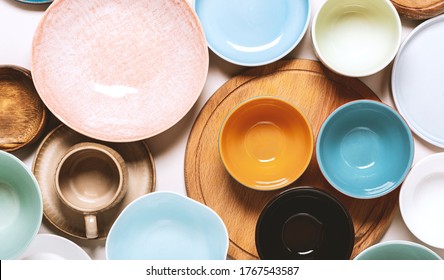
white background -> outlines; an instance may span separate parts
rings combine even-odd
[[[184,179],[184,158],[187,139],[197,114],[211,95],[226,81],[246,69],[245,67],[237,66],[224,61],[210,51],[210,65],[208,78],[202,94],[193,108],[180,122],[165,132],[148,140],[149,145],[155,161],[157,181],[156,190],[168,190],[186,194]],[[11,64],[21,66],[30,69],[32,40],[35,29],[47,6],[37,6],[21,4],[12,0],[0,0],[0,64]],[[374,75],[362,79],[384,102],[392,106],[393,102],[389,88],[391,69],[391,64],[386,69]],[[92,259],[105,259],[104,241],[89,241],[81,240],[67,236],[62,233],[49,230],[44,221],[39,233],[52,233],[66,237],[83,247]],[[381,241],[394,240],[409,240],[423,244],[410,233],[403,221],[397,208],[394,220]],[[316,59],[311,43],[311,39],[308,31],[303,40],[286,58],[299,58]],[[414,135],[415,145],[414,163],[430,154],[444,151],[428,144]],[[30,168],[38,143],[28,149],[14,154],[21,158]],[[403,30],[403,39],[419,22],[406,20],[402,18]],[[311,17],[315,14],[323,0],[312,0],[312,6]],[[440,255],[444,259],[444,250],[428,246]]]

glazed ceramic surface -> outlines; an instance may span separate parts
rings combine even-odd
[[[442,68],[444,64],[444,55],[442,51],[444,48],[444,14],[421,24],[412,31],[403,43],[395,60],[392,73],[392,90],[393,96],[396,106],[399,111],[405,118],[412,130],[420,137],[426,141],[441,148],[444,147],[444,121],[444,110],[441,109],[444,102],[442,76]]]
[[[310,17],[310,0],[277,0],[273,1],[261,0],[246,0],[242,1],[232,0],[194,0],[194,8],[203,26],[209,47],[222,58],[232,63],[248,66],[254,66],[268,64],[281,58],[290,52],[302,39],[306,31]]]
[[[316,151],[319,165],[323,174],[330,184],[343,193],[356,198],[374,198],[382,196],[392,191],[401,184],[411,167],[414,154],[414,144],[409,128],[402,118],[391,108],[383,103],[367,100],[361,100],[348,103],[340,107],[329,116],[322,126],[318,136]]]
[[[439,153],[428,156],[417,163],[412,169],[402,186],[399,199],[399,203],[402,216],[407,226],[414,235],[422,241],[432,246],[444,249],[444,221],[442,217],[444,210],[443,198],[444,196],[444,171],[442,167],[444,166],[444,153]]]
[[[91,259],[83,249],[72,241],[57,235],[49,234],[38,234],[30,245],[24,253],[20,257],[20,259],[27,260],[89,260]]]
[[[219,141],[219,148],[222,160],[229,173],[239,182],[248,187],[259,190],[273,190],[287,186],[301,176],[310,162],[313,150],[313,134],[309,123],[304,114],[291,104],[284,100],[276,97],[265,97],[253,98],[244,102],[230,112],[222,125]]]
[[[16,258],[27,248],[34,238],[38,231],[41,225],[43,209],[42,202],[42,196],[37,182],[34,176],[28,168],[16,157],[6,152],[0,151],[0,247],[0,259],[3,260]]]
[[[35,88],[32,79],[30,71],[22,67],[11,65],[0,65],[0,150],[13,151],[24,147],[36,141],[43,131],[47,118],[46,109]]]
[[[349,259],[353,249],[354,241],[354,232],[352,220],[348,212],[335,197],[319,189],[303,187],[298,187],[284,192],[273,198],[263,209],[256,226],[256,247],[261,259],[303,259],[307,260],[320,259]]]
[[[35,85],[40,95],[47,106],[60,120],[73,129],[92,138],[114,142],[128,142],[148,138],[166,130],[180,120],[191,108],[199,96],[205,82],[208,70],[208,52],[204,34],[197,18],[185,0],[166,1],[86,0],[75,1],[61,0],[53,3],[48,9],[41,20],[35,33],[32,50],[32,68]]]
[[[331,69],[343,75],[358,77],[371,75],[381,70],[389,64],[395,56],[401,41],[401,22],[397,12],[389,0],[327,0],[321,7],[313,19],[312,28],[312,37],[314,48],[320,60]]]
[[[153,159],[149,150],[145,142],[141,141],[126,143],[111,143],[103,142],[89,138],[74,131],[63,125],[61,125],[50,132],[40,145],[35,156],[32,169],[39,184],[43,198],[43,213],[48,222],[58,230],[77,238],[86,239],[84,215],[70,208],[59,199],[56,190],[55,176],[58,164],[66,153],[75,145],[82,143],[88,143],[92,142],[106,145],[119,153],[125,162],[128,173],[128,188],[126,193],[121,202],[114,207],[108,210],[97,214],[98,234],[97,238],[102,239],[106,238],[111,227],[117,217],[126,206],[137,198],[154,190],[155,188],[155,168]]]
[[[73,146],[63,157],[57,167],[55,178],[57,191],[61,198],[67,205],[75,210],[82,212],[92,212],[101,211],[109,208],[120,202],[127,190],[127,173],[126,166],[122,157],[115,151],[107,146],[95,143],[81,143]]]
[[[400,240],[396,240],[376,244],[366,249],[356,256],[355,260],[441,260],[441,257],[430,249],[422,245],[412,242]]]
[[[138,199],[125,208],[112,227],[106,242],[106,253],[107,259],[137,259],[142,260],[188,259],[195,259],[222,260],[226,258],[228,247],[228,236],[226,228],[223,222],[215,212],[206,206],[187,197],[171,192],[156,192],[144,196]]]
[[[15,1],[28,4],[46,4],[51,3],[54,1],[52,0],[15,0]]]

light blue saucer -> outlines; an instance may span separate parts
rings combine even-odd
[[[305,34],[310,18],[310,0],[304,0],[230,0],[194,0],[194,8],[199,18],[204,30],[208,44],[211,50],[223,59],[235,64],[247,66],[253,66],[264,65],[275,61],[283,57],[295,48]]]
[[[318,135],[316,150],[318,163],[323,174],[330,184],[342,193],[355,198],[368,199],[382,196],[392,191],[402,183],[411,167],[414,154],[414,145],[411,131],[400,115],[390,107],[380,102],[368,100],[358,100],[341,106],[331,114],[323,124]]]

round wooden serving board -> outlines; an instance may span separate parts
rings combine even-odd
[[[226,224],[230,239],[229,256],[234,259],[259,259],[255,246],[255,229],[257,220],[262,209],[271,198],[282,191],[256,191],[243,186],[236,182],[225,169],[218,153],[218,133],[225,117],[238,103],[255,96],[278,96],[288,100],[304,112],[311,124],[316,138],[323,122],[331,112],[344,103],[362,98],[379,100],[375,94],[358,79],[340,76],[328,70],[318,62],[307,60],[284,60],[265,66],[252,69],[231,79],[215,92],[203,108],[194,125],[188,141],[185,159],[185,179],[188,196],[207,205],[218,213]],[[352,257],[361,251],[379,240],[391,222],[398,197],[397,191],[381,198],[370,200],[359,200],[344,196],[329,185],[320,171],[314,154],[308,168],[301,178],[287,188],[299,186],[311,186],[325,190],[340,199],[349,211],[353,219],[355,230],[355,244]]]
[[[420,0],[422,1],[416,0],[391,0],[391,1],[400,14],[408,18],[418,20],[431,18],[440,14],[444,12],[444,0]]]

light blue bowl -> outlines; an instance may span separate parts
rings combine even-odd
[[[31,171],[17,158],[11,154],[0,151],[0,259],[3,260],[16,258],[27,249],[39,230],[42,221],[43,211],[42,196],[37,182]]]
[[[396,240],[394,241],[390,241],[379,243],[367,248],[356,256],[354,260],[441,260],[440,256],[430,249],[422,245],[413,242],[407,241]]]
[[[383,103],[369,100],[358,100],[341,106],[331,114],[323,124],[319,133],[316,146],[318,163],[323,174],[330,184],[342,193],[355,198],[368,199],[382,196],[397,188],[405,178],[412,165],[414,153],[414,145],[410,129],[400,115],[391,108]]]
[[[225,60],[238,65],[251,66],[264,65],[275,61],[283,57],[296,47],[303,37],[307,29],[310,17],[310,0],[304,0],[219,0],[194,0],[194,8],[203,27],[209,47],[212,51]]]
[[[228,234],[224,223],[216,213],[206,206],[187,197],[171,192],[156,192],[142,196],[131,203],[121,213],[111,228],[106,241],[106,259],[117,260],[225,260],[228,249]]]

